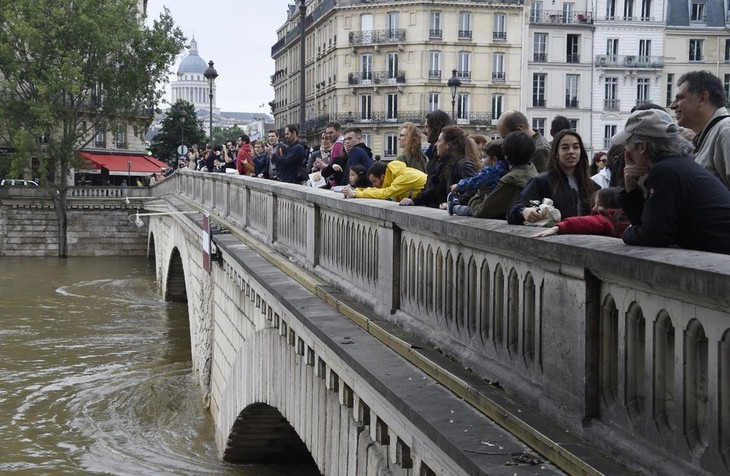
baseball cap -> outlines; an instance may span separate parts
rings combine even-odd
[[[666,111],[655,109],[637,110],[630,115],[623,130],[611,138],[611,143],[617,145],[625,143],[628,138],[634,134],[656,138],[673,138],[678,137],[679,128],[673,121],[671,117]]]

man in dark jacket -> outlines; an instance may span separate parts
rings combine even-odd
[[[284,136],[286,147],[281,157],[279,157],[276,166],[279,180],[283,182],[294,183],[301,183],[299,176],[299,170],[306,166],[307,154],[307,149],[299,140],[298,134],[299,130],[297,126],[290,124],[285,127]]]
[[[679,134],[679,130],[667,112],[660,110],[635,111],[631,114],[623,131],[612,138],[614,144],[625,144],[625,189],[619,197],[622,208],[633,224],[624,232],[623,239],[626,244],[663,247],[673,245],[691,249],[726,254],[730,254],[730,191],[712,174],[689,157],[693,146]]]
[[[345,167],[341,184],[345,185],[349,184],[349,170],[354,165],[362,165],[366,171],[370,169],[374,162],[372,151],[362,140],[362,130],[356,127],[348,128],[343,131],[344,139],[344,148],[347,153],[348,158]]]

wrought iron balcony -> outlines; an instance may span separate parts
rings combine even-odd
[[[352,46],[361,46],[400,43],[405,42],[406,36],[406,29],[402,28],[397,29],[373,30],[349,32],[349,44]]]
[[[459,30],[458,33],[458,38],[461,39],[472,39],[472,30]]]
[[[567,54],[566,57],[566,62],[569,63],[579,63],[580,61],[580,55],[578,54]]]
[[[371,112],[367,114],[360,112],[350,112],[343,114],[331,115],[327,115],[327,121],[334,120],[345,126],[351,126],[356,125],[364,128],[376,126],[398,126],[405,122],[412,122],[418,124],[422,123],[429,111],[400,111],[394,116],[384,112]],[[459,124],[474,126],[490,126],[492,123],[492,116],[488,113],[475,113],[471,112],[464,115],[462,119],[459,119]],[[313,130],[308,127],[308,131]]]
[[[429,32],[429,37],[432,38],[442,38],[442,30],[440,29],[430,29]]]
[[[604,99],[604,110],[607,111],[620,111],[620,100],[616,99]]]
[[[579,25],[584,24],[588,25],[593,23],[593,13],[587,11],[566,13],[561,10],[548,10],[544,11],[534,11],[530,12],[530,23],[537,24],[574,24]]]
[[[288,70],[289,69],[286,68],[278,70],[272,75],[271,76],[271,85],[273,86],[277,84],[286,78]]]
[[[534,53],[533,56],[533,61],[536,62],[547,62],[547,54],[545,53]]]
[[[532,103],[532,107],[536,107],[543,108],[545,107],[545,99],[543,98],[537,98],[533,97]]]
[[[596,55],[594,63],[596,67],[653,69],[661,69],[664,65],[664,61],[663,57],[655,56],[621,55]]]
[[[506,41],[507,37],[507,33],[504,31],[496,31],[494,32],[493,33],[493,40]]]
[[[493,72],[492,75],[492,80],[494,81],[498,81],[502,82],[505,81],[506,77],[505,76],[505,72]]]
[[[471,71],[457,71],[456,76],[458,77],[457,78],[465,80],[471,80]]]
[[[442,71],[440,70],[429,70],[428,75],[429,75],[428,78],[431,79],[441,79],[442,75]]]
[[[403,69],[398,71],[377,71],[363,72],[349,73],[348,78],[348,85],[377,85],[400,84],[405,84],[405,72]]]
[[[566,97],[565,100],[565,107],[568,108],[579,108],[579,101],[574,97]]]

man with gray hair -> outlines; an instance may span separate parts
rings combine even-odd
[[[670,107],[675,113],[679,125],[693,130],[696,135],[694,140],[695,148],[694,157],[695,161],[707,169],[724,183],[726,187],[730,190],[730,116],[726,107],[727,101],[726,93],[721,80],[708,71],[693,71],[680,76],[678,83],[678,88],[675,98]]]
[[[679,129],[668,113],[662,110],[637,110],[630,115],[623,130],[612,138],[612,144],[625,144],[625,189],[619,196],[619,200],[632,225],[624,232],[623,239],[626,244],[663,247],[674,245],[690,249],[726,254],[730,254],[730,191],[710,172],[689,158],[693,145],[679,134]]]

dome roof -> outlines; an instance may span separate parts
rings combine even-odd
[[[183,59],[178,69],[178,74],[203,74],[209,65],[198,55],[197,43],[193,37],[190,44],[189,54]]]

